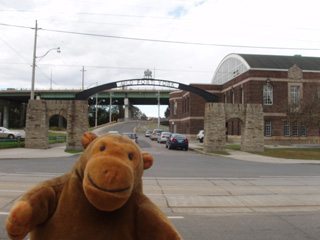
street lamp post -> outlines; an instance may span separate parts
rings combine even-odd
[[[30,99],[33,100],[34,100],[34,95],[35,77],[36,59],[38,58],[42,58],[46,56],[50,51],[55,50],[59,53],[61,52],[60,47],[56,48],[49,49],[44,55],[38,57],[36,56],[37,42],[37,35],[38,27],[37,22],[36,20],[35,31],[34,47],[33,56],[32,73],[32,79],[31,90]]]

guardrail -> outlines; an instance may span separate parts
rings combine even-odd
[[[54,140],[56,144],[57,143],[58,143],[60,139],[61,142],[61,140],[65,141],[66,140],[66,136],[58,136],[56,137],[49,137],[49,141],[52,140]]]

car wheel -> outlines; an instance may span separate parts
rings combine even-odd
[[[168,149],[171,150],[173,149],[170,144],[169,146],[168,144]]]
[[[185,147],[185,151],[188,151],[188,147]]]
[[[14,139],[14,135],[10,134],[10,136],[9,134],[7,138],[10,139]]]

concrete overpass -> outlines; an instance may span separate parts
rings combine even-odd
[[[97,94],[97,99],[95,94],[88,99],[88,105],[95,105],[97,101],[100,105],[109,105],[111,100],[114,105],[125,105],[125,99],[129,99],[130,104],[135,105],[158,105],[158,93],[160,93],[160,105],[169,105],[169,93],[175,90],[169,89],[162,90],[154,89],[111,89],[102,91]],[[22,120],[25,118],[26,108],[30,98],[30,90],[8,89],[6,90],[0,90],[0,126],[9,127],[9,116],[10,108],[20,109],[21,117],[21,122],[25,122]],[[65,90],[35,90],[35,97],[39,99],[52,100],[72,100],[76,99],[76,95],[84,91],[81,89],[69,89]]]

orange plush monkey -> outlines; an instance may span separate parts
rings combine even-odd
[[[23,239],[30,231],[30,240],[86,240],[90,239],[99,240],[132,240],[136,239],[155,240],[169,240],[182,239],[163,212],[148,199],[142,192],[142,178],[143,170],[152,167],[153,159],[150,154],[141,152],[140,147],[128,138],[117,134],[106,134],[98,137],[95,133],[87,132],[82,137],[82,143],[85,149],[70,172],[57,178],[40,183],[31,189],[19,199],[12,209],[6,223],[7,232],[9,237],[14,240]]]

